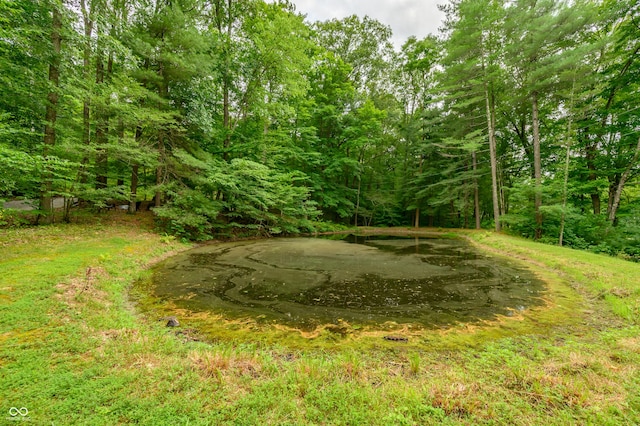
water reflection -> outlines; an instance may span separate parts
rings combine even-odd
[[[219,244],[198,248],[169,259],[155,269],[153,277],[153,289],[157,297],[174,301],[177,305],[195,311],[212,311],[230,318],[250,317],[265,322],[275,322],[310,330],[321,324],[343,320],[353,324],[367,325],[392,321],[400,323],[416,323],[426,326],[439,326],[457,322],[491,318],[498,314],[506,315],[542,302],[538,297],[544,286],[528,271],[507,261],[481,254],[463,240],[438,238],[364,237],[350,235],[340,240],[316,238],[288,238]]]

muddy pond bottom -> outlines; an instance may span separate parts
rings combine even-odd
[[[452,238],[379,236],[359,237],[351,235],[338,239],[316,238],[279,238],[266,240],[209,245],[188,251],[167,260],[154,269],[151,290],[155,297],[192,312],[209,312],[230,319],[250,318],[260,323],[276,323],[309,331],[323,324],[333,324],[346,321],[352,326],[373,326],[387,323],[414,324],[426,327],[439,327],[457,323],[492,319],[499,315],[510,315],[542,303],[540,296],[545,285],[526,269],[512,262],[478,252],[466,241]]]

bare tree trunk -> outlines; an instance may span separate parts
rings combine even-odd
[[[158,136],[158,159],[159,163],[156,169],[156,186],[159,187],[163,182],[163,170],[162,165],[164,161],[165,153],[164,134],[164,130],[160,129]],[[154,205],[157,207],[161,206],[162,202],[162,191],[158,188],[155,193],[154,201]]]
[[[532,94],[532,122],[533,132],[534,168],[535,189],[534,198],[535,222],[536,220],[535,239],[537,240],[541,238],[542,234],[542,224],[543,220],[540,208],[542,204],[541,171],[541,149],[540,144],[539,121],[538,98],[538,94],[535,90]]]
[[[129,207],[128,212],[132,214],[136,213],[137,209],[137,192],[139,176],[139,165],[136,161],[132,166],[131,177],[130,190]],[[142,128],[138,126],[136,130],[135,136],[136,146],[140,146],[140,142],[142,135]]]
[[[230,138],[231,134],[230,126],[229,95],[229,84],[226,76],[223,83],[223,126],[225,133],[223,144],[224,151],[223,154],[223,158],[226,162],[229,157]]]
[[[558,245],[563,247],[563,240],[565,224],[566,212],[567,197],[568,177],[569,172],[570,152],[570,148],[571,144],[569,139],[567,139],[567,144],[565,161],[564,174],[565,172],[563,187],[562,211],[561,216],[561,220]]]
[[[481,229],[480,203],[479,196],[479,190],[478,181],[476,176],[477,168],[477,158],[475,150],[472,154],[472,164],[474,175],[473,183],[474,187],[474,205],[475,227],[477,229]]]
[[[485,80],[485,90],[486,110],[489,138],[490,159],[491,165],[492,187],[492,193],[493,213],[496,232],[500,232],[501,228],[500,219],[500,211],[498,194],[497,175],[497,154],[495,134],[495,123],[493,103],[489,92],[488,84]]]
[[[83,68],[83,79],[88,85],[90,68],[91,50],[91,39],[93,27],[92,14],[93,7],[90,11],[87,11],[85,0],[81,0],[81,5],[84,27],[84,35]],[[91,108],[91,95],[88,86],[87,89],[83,103],[83,129],[82,140],[84,147],[90,146],[91,128],[90,116]],[[82,158],[79,173],[79,181],[82,185],[87,183],[87,173],[86,168],[89,161],[86,151]]]
[[[166,129],[161,127],[158,131],[158,164],[156,168],[156,190],[154,200],[155,207],[160,207],[162,204],[163,193],[160,187],[164,182],[164,174],[165,154],[166,149],[165,144]],[[161,60],[159,63],[158,75],[160,79],[158,93],[161,99],[167,99],[169,91],[167,77],[165,73],[165,65]],[[164,41],[164,32],[160,37]]]
[[[613,199],[611,203],[611,207],[609,211],[608,218],[611,223],[616,224],[616,218],[617,212],[620,203],[623,190],[626,183],[632,170],[637,164],[640,157],[640,137],[638,141],[633,158],[629,163],[620,178],[613,194]]]
[[[463,196],[463,208],[462,212],[463,222],[463,228],[466,229],[468,228],[468,221],[469,199],[469,192],[465,184],[465,190]]]
[[[615,197],[616,189],[621,179],[620,173],[615,173],[611,176],[609,176],[609,181],[607,203],[607,217],[608,219],[612,211]]]
[[[74,201],[74,197],[66,197],[65,195],[64,199],[63,210],[63,220],[66,224],[71,222],[70,217],[70,210],[73,205]]]
[[[132,165],[132,170],[131,177],[130,194],[129,207],[128,212],[132,214],[136,213],[137,209],[137,198],[138,176],[139,166],[137,163]]]
[[[223,153],[223,159],[227,162],[229,155],[228,148],[230,147],[231,137],[230,102],[230,92],[231,80],[230,82],[231,64],[230,57],[231,51],[232,19],[232,0],[227,0],[227,13],[226,40],[224,50],[225,57],[224,60],[225,63],[222,77],[223,103],[223,126],[225,133],[223,143],[224,152]],[[219,0],[215,2],[215,9],[218,33],[223,35],[223,23],[222,2]]]
[[[95,160],[96,170],[96,189],[103,189],[107,187],[108,163],[108,155],[107,151],[109,118],[105,107],[101,106],[100,108],[96,108],[97,119],[96,132],[96,156]],[[96,58],[96,84],[99,86],[104,84],[105,77],[105,73],[103,57],[103,52],[99,47]],[[101,35],[98,26],[98,38],[100,39]]]
[[[419,229],[420,225],[420,206],[418,206],[415,211],[414,227]],[[419,166],[419,172],[420,176],[423,173],[424,157],[425,156],[421,156]]]
[[[361,188],[361,179],[359,176],[358,178],[358,179],[357,200],[355,212],[355,224],[354,222],[355,227],[358,227],[358,218],[360,202]]]
[[[125,126],[122,117],[118,117],[117,134],[118,146],[123,146],[125,137]],[[122,167],[119,161],[117,169],[117,173],[118,177],[116,187],[120,187],[124,186],[124,178],[126,171]]]
[[[575,81],[576,78],[574,73],[570,99],[569,118],[567,126],[566,143],[566,151],[564,172],[563,195],[562,207],[561,220],[558,244],[559,246],[563,246],[563,242],[566,214],[566,209],[568,194],[568,180],[570,157],[571,141],[572,115],[574,97]]]
[[[57,116],[59,77],[61,41],[62,17],[58,8],[54,5],[52,13],[52,25],[51,40],[53,49],[53,53],[49,68],[48,78],[51,85],[51,89],[47,96],[47,100],[45,120],[43,156],[45,163],[40,198],[40,208],[44,213],[44,218],[45,222],[49,223],[53,221],[52,188],[53,190],[52,174],[46,162],[52,148],[55,144],[56,138],[55,128]]]
[[[591,183],[597,180],[595,161],[596,151],[596,146],[595,142],[588,145],[586,151],[586,157],[587,167],[589,171],[588,179]],[[601,204],[600,195],[594,188],[594,192],[591,193],[592,205],[594,215],[601,215]]]
[[[504,177],[503,173],[500,167],[498,167],[498,180],[499,196],[501,209],[501,213],[505,214],[509,214],[509,205],[507,196],[506,196],[504,188],[505,188]]]

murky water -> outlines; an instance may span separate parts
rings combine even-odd
[[[162,263],[154,271],[152,289],[156,296],[192,311],[211,311],[232,319],[249,317],[261,322],[274,322],[309,330],[319,325],[343,320],[353,325],[370,325],[388,322],[413,323],[429,327],[492,318],[499,314],[508,315],[542,303],[539,297],[544,285],[528,271],[513,263],[479,253],[464,241],[459,239],[398,237],[349,237],[342,240],[315,238],[285,238],[211,245],[185,252]]]

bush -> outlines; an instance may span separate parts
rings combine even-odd
[[[213,201],[200,192],[188,189],[184,189],[179,192],[172,192],[170,201],[166,205],[159,207],[153,209],[161,229],[169,234],[188,239],[199,241],[211,239],[216,227],[221,225],[217,220],[221,208],[220,204]]]
[[[154,209],[161,228],[167,233],[194,240],[205,240],[217,236],[235,236],[239,234],[262,235],[297,233],[311,228],[309,220],[317,217],[319,213],[314,203],[309,200],[309,189],[299,183],[306,180],[306,176],[298,172],[281,172],[259,163],[244,159],[233,159],[228,163],[199,152],[198,157],[184,151],[179,151],[174,154],[180,158],[183,167],[180,171],[183,181],[167,189],[168,203],[164,206]]]
[[[14,228],[32,225],[35,220],[32,212],[19,211],[11,209],[5,209],[0,207],[0,228]]]

